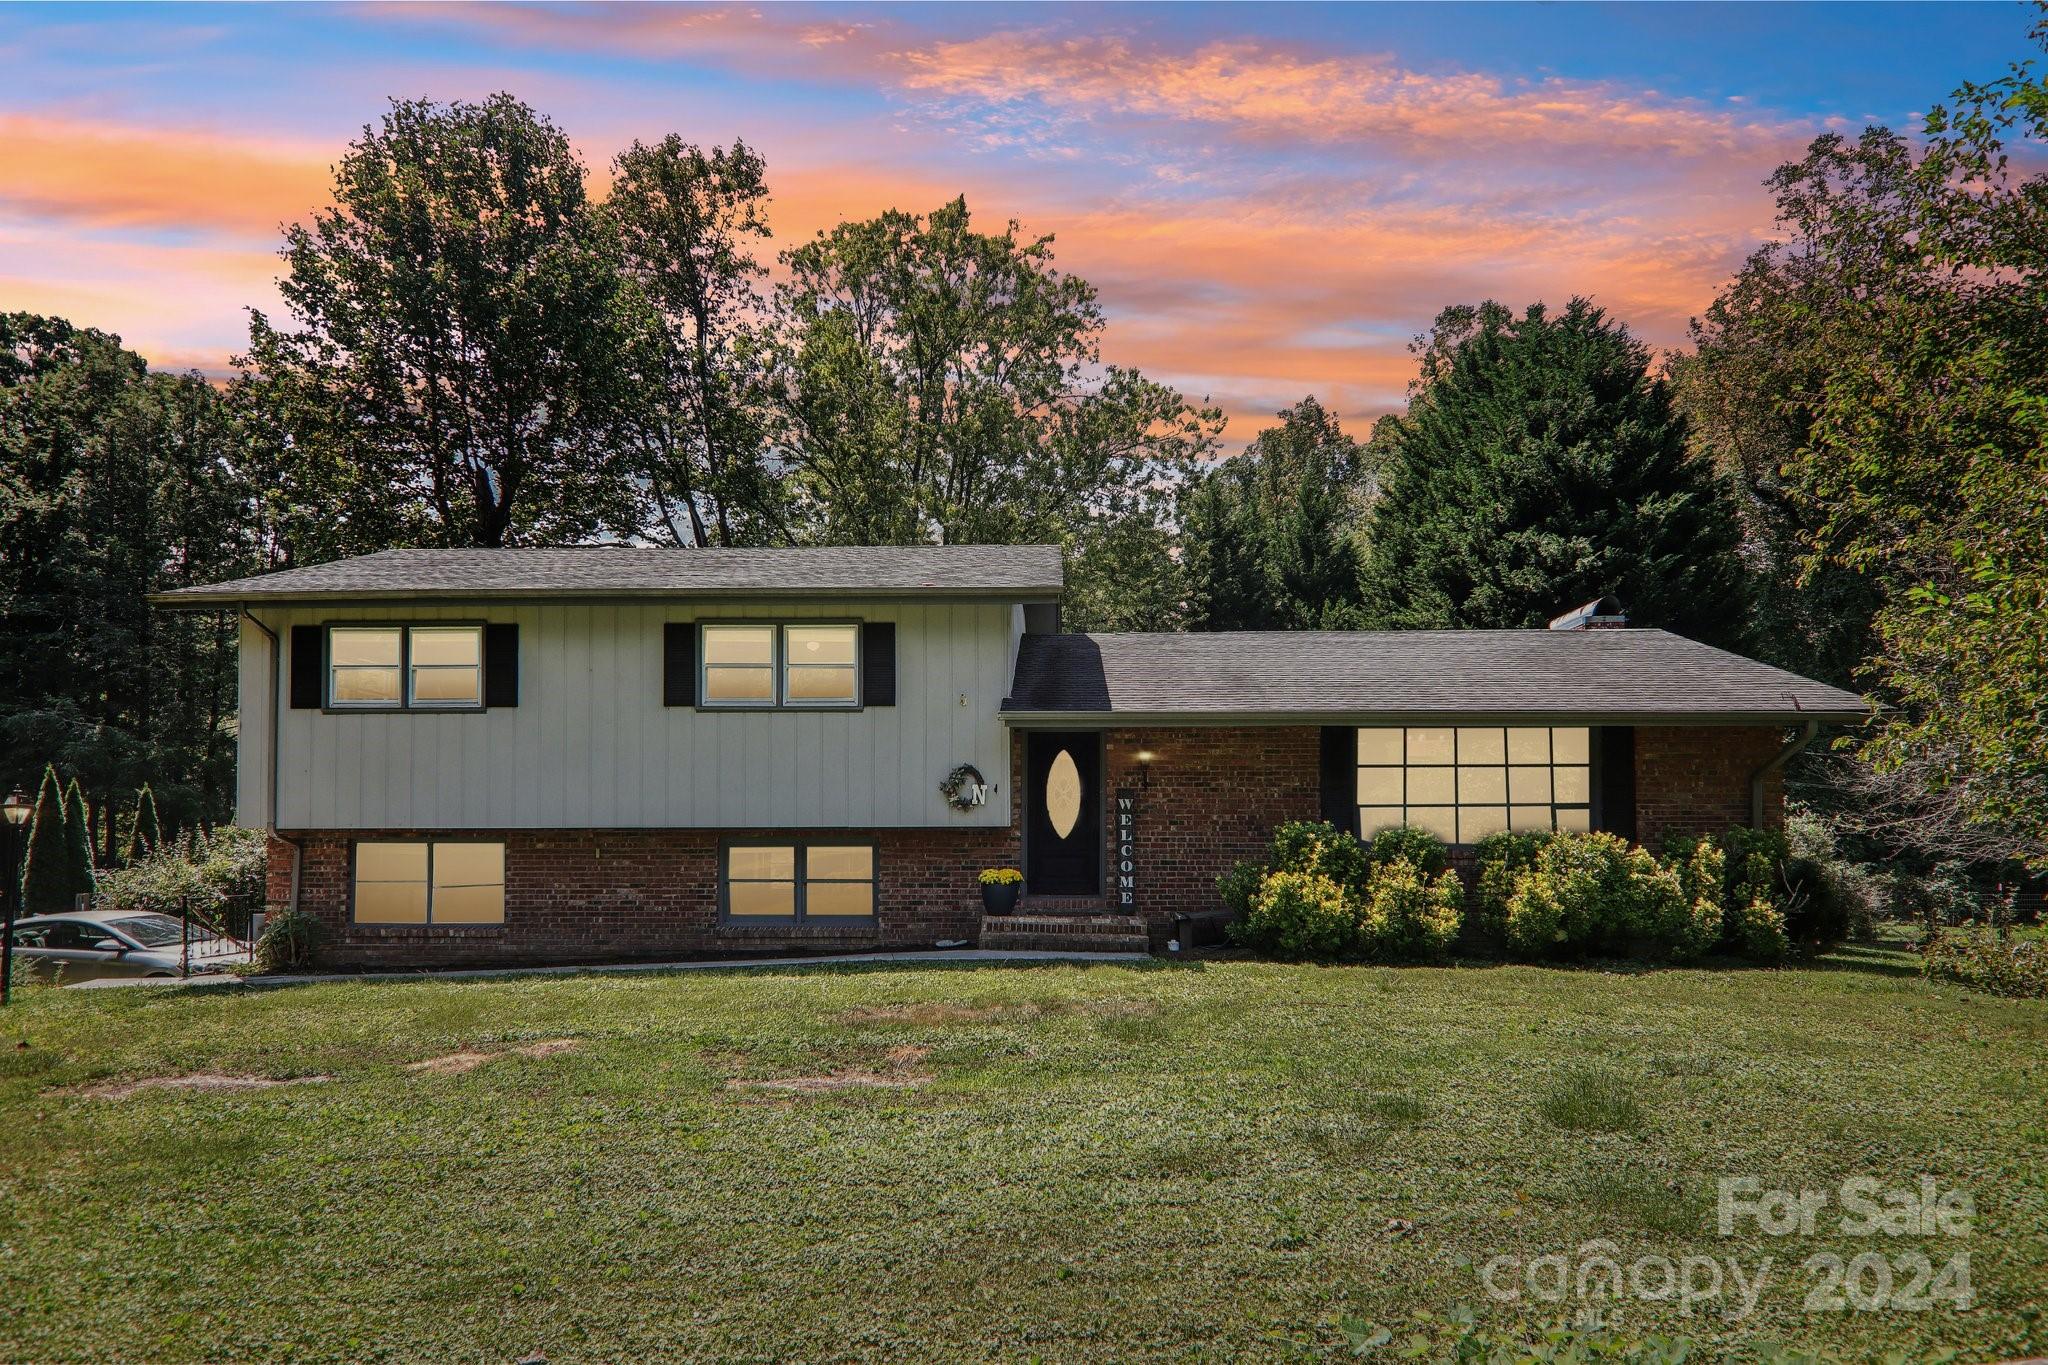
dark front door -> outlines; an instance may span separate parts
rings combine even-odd
[[[1031,732],[1027,732],[1026,842],[1026,890],[1038,896],[1092,896],[1100,894],[1100,865],[1103,847],[1100,780],[1100,735],[1092,732]]]

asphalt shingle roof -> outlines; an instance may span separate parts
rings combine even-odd
[[[401,549],[160,594],[154,599],[167,605],[201,605],[270,600],[368,600],[417,597],[516,598],[698,594],[817,595],[891,594],[1056,596],[1064,586],[1061,552],[1057,545],[947,546],[726,549],[607,547],[472,549]]]
[[[1232,715],[1337,719],[1362,716],[1390,718],[1596,716],[1614,720],[1704,718],[1770,721],[1859,718],[1867,711],[1861,697],[1771,666],[1655,629],[1052,635],[1024,636],[1005,714],[1211,719]]]

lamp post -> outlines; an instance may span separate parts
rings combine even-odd
[[[0,817],[4,817],[7,879],[0,905],[4,905],[4,927],[0,927],[0,1007],[8,1004],[11,998],[14,926],[22,894],[19,849],[21,829],[30,816],[32,805],[26,793],[16,789],[0,803]]]

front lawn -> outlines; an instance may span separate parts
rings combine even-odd
[[[1464,1303],[1500,1324],[1558,1316],[1571,1306],[1489,1300],[1477,1271],[1497,1255],[1528,1260],[1607,1238],[1622,1264],[1650,1255],[1775,1263],[1753,1314],[1731,1321],[1710,1302],[1630,1298],[1625,1329],[1685,1333],[1736,1359],[1766,1339],[1831,1345],[1846,1359],[1953,1346],[1969,1361],[2036,1354],[2048,1344],[2048,1007],[1924,985],[1903,953],[1853,949],[1815,970],[1610,973],[1529,968],[1316,968],[1225,962],[1140,966],[846,968],[319,986],[242,993],[32,991],[0,1024],[0,1360],[765,1360],[1318,1358],[1346,1351],[1346,1332]],[[1850,1176],[1916,1189],[1923,1174],[1976,1200],[1969,1236],[1847,1237],[1830,1207],[1813,1236],[1716,1235],[1716,1177],[1756,1176],[1764,1189],[1837,1189]],[[1968,1255],[1976,1307],[1805,1312],[1811,1254]],[[119,1083],[192,1073],[329,1080],[264,1089],[131,1088]]]

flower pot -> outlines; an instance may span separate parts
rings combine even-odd
[[[985,912],[990,915],[1000,916],[1011,914],[1015,909],[1021,890],[1021,885],[1017,883],[1003,884],[983,884],[980,889]]]

